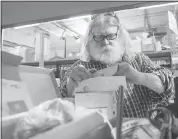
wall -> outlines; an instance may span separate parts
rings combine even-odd
[[[59,39],[54,42],[56,43],[51,44],[50,49],[50,58],[52,58],[56,56],[64,57],[64,50],[65,42],[66,41],[62,40]]]
[[[35,32],[34,28],[27,28],[23,29],[17,29],[19,30],[13,29],[5,29],[4,32],[4,40],[21,45],[29,46],[29,48],[27,47],[22,47],[18,49],[17,49],[18,47],[13,48],[5,46],[4,49],[4,50],[14,54],[19,55],[23,57],[23,62],[31,62],[35,60],[35,58],[34,58],[27,56],[27,52],[28,54],[29,50],[31,54],[32,53],[36,53],[34,51],[39,55],[40,47],[40,36],[39,32]],[[55,38],[52,35],[51,37],[50,35],[49,40],[47,40],[47,44],[45,41],[45,45],[46,49],[49,45],[50,48],[44,50],[44,60],[47,60],[52,58],[57,55],[57,56],[64,57],[65,41],[58,38],[53,39]],[[78,43],[76,43],[76,39],[71,36],[66,36],[66,43],[67,53],[74,52],[79,52],[80,50],[80,44]],[[36,51],[34,48],[33,52],[28,49],[30,49],[30,47],[32,48],[36,47]],[[39,60],[39,57],[35,57],[37,58],[36,60]],[[51,40],[53,41],[55,42],[51,42]],[[26,51],[24,50],[22,49],[26,49]],[[26,54],[24,54],[25,52]],[[51,38],[52,37],[54,38]]]
[[[3,33],[4,40],[5,40],[19,44],[22,44],[30,47],[34,47],[35,35],[26,35],[25,33],[21,33],[19,30],[11,29],[8,29],[4,30],[4,35]]]
[[[75,52],[79,52],[80,50],[80,44],[78,43],[76,43],[76,39],[70,36],[66,36],[66,41],[67,51]]]
[[[50,57],[52,58],[57,55],[57,56],[64,57],[65,44],[65,40],[57,40],[56,42],[55,40],[55,44],[53,43],[51,46],[50,53]],[[66,54],[67,54],[66,56],[68,57],[68,54],[71,52],[80,52],[80,43],[76,43],[76,39],[71,36],[66,36]]]

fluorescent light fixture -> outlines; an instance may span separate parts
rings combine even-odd
[[[65,36],[67,34],[71,36],[79,36],[71,31],[68,30],[64,33],[66,33]]]
[[[30,27],[37,26],[41,24],[39,23],[35,23],[37,24],[32,24],[21,26],[14,27],[14,29],[18,29]]]
[[[69,53],[69,57],[70,57],[74,54],[71,53]]]
[[[61,38],[62,36],[52,31],[50,31],[50,30],[39,26],[38,28],[45,31],[46,32],[48,32],[56,36],[57,37]]]
[[[157,8],[158,7],[169,6],[178,4],[178,2],[172,2],[174,3],[169,3],[163,4],[155,5],[144,7],[140,7],[137,9],[143,10],[144,9]]]

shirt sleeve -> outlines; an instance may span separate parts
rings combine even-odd
[[[161,105],[166,105],[170,99],[174,98],[174,84],[173,75],[171,71],[170,70],[155,64],[151,61],[149,57],[142,53],[140,53],[139,56],[139,62],[141,65],[141,72],[148,73],[152,73],[158,76],[162,82],[164,86],[165,89],[163,93],[159,94],[148,88],[145,89],[149,92],[149,96],[153,99],[154,102],[159,103],[157,102],[163,103],[165,103]]]
[[[63,98],[68,97],[67,88],[67,81],[70,75],[73,68],[80,64],[80,61],[78,61],[72,65],[65,73],[60,82],[60,87],[59,88],[61,95]]]

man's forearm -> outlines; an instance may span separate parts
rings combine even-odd
[[[140,85],[142,85],[149,88],[158,93],[163,93],[165,89],[163,84],[161,80],[157,75],[150,73],[141,73],[140,78]]]

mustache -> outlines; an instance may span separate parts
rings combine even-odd
[[[100,47],[102,48],[109,47],[114,47],[109,44],[108,45],[104,45]]]
[[[109,46],[103,46],[103,47],[99,49],[102,51],[110,51],[114,48],[113,47]]]

